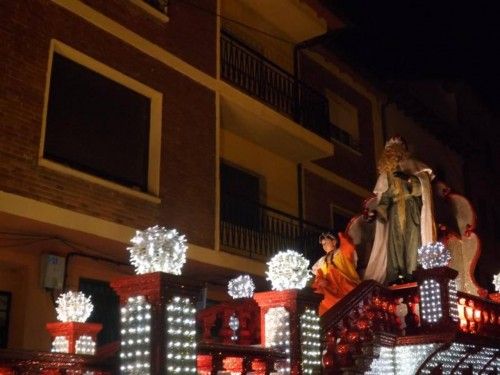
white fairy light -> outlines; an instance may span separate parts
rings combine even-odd
[[[64,336],[56,336],[53,341],[52,344],[51,352],[60,353],[69,353],[69,343],[68,339]]]
[[[320,319],[316,312],[308,308],[307,308],[300,318],[300,329],[302,360],[302,374],[315,374],[320,372],[321,366],[321,344],[320,325],[319,323]]]
[[[196,310],[190,299],[185,297],[174,296],[171,301],[166,307],[167,327],[167,343],[168,343],[166,360],[167,374],[175,373],[184,374],[196,374],[196,326]]]
[[[369,370],[364,374],[369,375],[384,375],[388,374],[407,375],[415,374],[420,366],[427,358],[437,348],[438,344],[424,344],[420,345],[410,345],[391,347],[379,346],[380,353],[378,358],[373,359]]]
[[[131,240],[132,245],[126,249],[130,252],[130,260],[137,274],[142,274],[154,272],[164,272],[176,275],[182,274],[182,268],[186,260],[186,252],[187,248],[185,236],[178,233],[176,229],[168,229],[159,226],[155,226],[142,231],[136,231],[135,235]]]
[[[130,375],[150,375],[151,329],[151,306],[143,296],[128,297],[127,304],[120,309],[121,329],[120,368],[120,373]]]
[[[267,280],[271,281],[273,290],[281,291],[288,289],[301,289],[305,287],[308,281],[312,276],[308,270],[309,262],[307,259],[297,252],[292,250],[288,250],[277,253],[268,263]]]
[[[284,360],[277,360],[275,363],[275,368],[279,374],[290,374],[290,327],[289,323],[290,315],[288,311],[283,307],[276,307],[274,308],[270,308],[265,315],[265,346],[271,348],[276,348],[282,350],[287,354],[287,358]]]
[[[85,296],[82,292],[78,292],[68,291],[68,292],[61,294],[56,301],[56,305],[57,319],[62,322],[85,322],[91,315],[93,307],[90,297]]]
[[[424,269],[429,269],[446,266],[449,264],[451,257],[449,250],[445,248],[444,244],[440,242],[434,242],[421,246],[418,250],[418,260]]]
[[[78,354],[93,355],[95,354],[96,344],[92,337],[87,335],[82,335],[76,340],[75,345],[75,353]]]
[[[435,349],[437,346],[437,344],[423,344],[421,345],[412,345],[398,346],[394,348],[395,368],[395,374],[402,375],[410,375],[415,374],[420,366]]]
[[[252,279],[249,275],[242,275],[230,280],[228,283],[228,293],[233,299],[242,298],[251,298],[253,295],[255,289],[255,285]]]
[[[498,373],[499,367],[498,359],[494,359],[497,355],[497,348],[487,347],[478,348],[473,345],[454,342],[448,349],[437,353],[420,369],[419,373],[426,374],[434,373],[434,369],[440,366],[442,375],[451,375],[451,372],[456,373],[464,373],[472,370],[473,374],[486,373]]]
[[[500,273],[499,273],[493,276],[493,282],[495,289],[496,292],[500,292]]]
[[[420,290],[421,304],[421,315],[424,320],[432,324],[440,321],[443,315],[441,297],[441,292],[439,283],[433,279],[427,279],[419,286]]]
[[[364,374],[369,375],[377,375],[394,374],[395,364],[393,353],[393,348],[384,346],[380,347],[380,353],[378,358],[373,359],[369,370]]]
[[[232,341],[236,341],[238,340],[237,331],[239,327],[240,324],[239,320],[235,314],[234,312],[230,317],[229,320],[228,326],[229,324],[229,326],[233,332],[231,339]]]

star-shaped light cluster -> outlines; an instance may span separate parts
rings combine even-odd
[[[159,226],[155,226],[142,231],[136,231],[135,235],[131,240],[132,246],[127,248],[130,254],[130,262],[135,268],[136,274],[143,274],[155,272],[163,272],[178,275],[182,274],[182,268],[186,261],[186,252],[187,248],[185,236],[178,233],[176,229],[168,229]]]
[[[56,302],[57,319],[62,322],[85,322],[90,316],[93,310],[93,305],[90,298],[86,296],[81,292],[68,291],[68,292],[61,294],[58,298]]]
[[[251,298],[253,295],[255,289],[255,285],[252,279],[249,275],[242,275],[230,280],[228,283],[228,293],[233,299],[242,298]]]
[[[308,280],[312,277],[308,269],[309,265],[309,260],[308,260],[296,251],[290,250],[286,250],[277,253],[268,263],[267,280],[271,281],[273,290],[300,289],[304,288],[306,285]]]

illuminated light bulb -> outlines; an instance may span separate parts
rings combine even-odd
[[[167,336],[168,348],[168,352],[166,357],[167,361],[167,366],[170,372],[185,373],[192,373],[196,372],[196,346],[195,335],[196,331],[191,328],[195,326],[195,318],[196,310],[189,298],[182,298],[178,296],[174,296],[171,301],[166,307],[166,316],[168,324]]]
[[[158,226],[148,228],[144,231],[136,231],[135,235],[131,240],[132,246],[127,248],[130,254],[130,262],[135,268],[136,274],[142,274],[154,272],[164,272],[176,275],[182,274],[182,268],[186,261],[186,252],[187,248],[185,236],[178,233],[176,229],[168,229]]]
[[[308,374],[319,373],[321,366],[321,353],[320,349],[321,345],[320,338],[320,332],[319,317],[314,310],[307,308],[300,318],[301,326],[300,334],[302,357],[303,360],[302,365],[303,374]],[[289,346],[289,342],[287,339],[287,343]]]
[[[126,306],[120,310],[122,317],[122,343],[127,343],[122,348],[120,355],[121,364],[120,365],[120,370],[122,374],[133,375],[139,374],[144,375],[149,375],[149,369],[150,351],[149,326],[145,324],[146,322],[144,311],[150,310],[150,305],[144,296],[136,296],[128,298]]]
[[[251,298],[253,295],[255,289],[255,285],[252,279],[249,275],[242,275],[230,280],[228,283],[228,293],[233,299],[242,298]]]
[[[451,256],[449,250],[445,248],[444,244],[440,242],[434,242],[421,246],[418,250],[418,261],[424,269],[431,269],[433,268],[447,266],[451,260]]]
[[[493,276],[493,282],[495,289],[496,292],[500,292],[500,273],[499,273]]]
[[[277,253],[268,263],[267,280],[271,281],[273,290],[300,289],[304,288],[306,286],[307,282],[312,276],[308,269],[309,261],[300,254],[292,250],[288,250]]]
[[[53,352],[62,353],[69,353],[69,343],[68,339],[64,336],[56,336],[53,341],[52,343],[52,347],[51,351]]]
[[[68,292],[61,294],[56,301],[56,305],[57,319],[62,322],[85,322],[90,317],[93,307],[90,297],[85,296],[82,292],[78,292],[68,291]]]
[[[283,336],[289,336],[290,332],[289,320],[290,318],[289,312],[283,307],[275,307],[269,309],[265,316],[265,347],[276,348],[286,351],[284,352],[289,355],[290,351],[289,345],[289,341],[280,339]],[[290,356],[284,360],[278,360],[275,364],[275,369],[281,374],[290,374]]]

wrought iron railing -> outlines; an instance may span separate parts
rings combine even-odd
[[[295,78],[284,70],[224,31],[221,31],[221,75],[223,79],[234,85],[256,98],[264,102],[276,110],[291,118],[309,130],[328,140],[331,136],[330,127],[328,119],[328,102],[324,96]]]
[[[296,217],[264,205],[246,201],[230,195],[222,195],[221,200],[221,215],[220,238],[223,250],[228,251],[237,250],[237,253],[253,258],[260,258],[267,259],[279,251],[288,249],[292,249],[302,253],[312,262],[316,261],[323,253],[318,243],[318,236],[328,229],[300,219]]]

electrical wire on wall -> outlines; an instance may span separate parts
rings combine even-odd
[[[188,0],[170,0],[170,7],[173,2],[182,3],[198,10],[206,13],[212,16],[228,22],[236,24],[242,27],[252,31],[263,35],[276,40],[293,46],[298,43],[293,41],[271,33],[239,21],[223,15],[215,11],[206,8]]]
[[[57,236],[35,233],[10,232],[0,231],[0,241],[5,242],[0,245],[0,248],[14,248],[25,247],[48,241],[58,241],[72,250],[64,256],[65,262],[63,284],[62,291],[65,291],[69,272],[70,260],[75,257],[81,257],[91,259],[95,261],[106,262],[121,267],[127,268],[126,272],[132,274],[133,272],[130,264],[111,258],[103,257],[99,251],[82,245],[67,239]],[[52,303],[55,307],[56,295],[59,291],[54,288],[44,288],[49,295]]]

